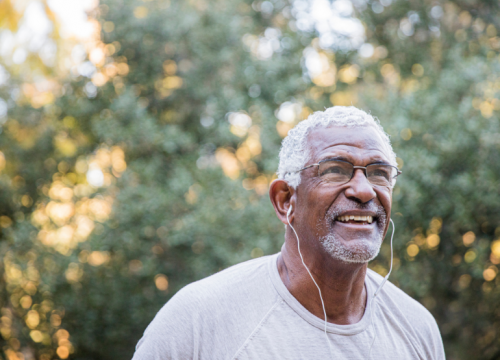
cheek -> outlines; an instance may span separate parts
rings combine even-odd
[[[388,217],[390,217],[391,213],[392,203],[392,190],[388,189],[386,190],[380,190],[376,191],[378,200],[385,210]]]
[[[297,213],[298,218],[297,219],[302,225],[314,230],[317,231],[318,223],[323,223],[332,204],[338,196],[337,192],[318,182],[305,187],[301,193],[297,198],[297,205],[300,209],[300,213]]]
[[[321,221],[325,220],[331,216],[332,208],[334,208],[338,202],[344,200],[339,198],[343,192],[335,190],[331,190],[324,189],[326,190],[322,191],[316,202],[314,206],[315,206],[314,212],[317,220],[321,220]]]

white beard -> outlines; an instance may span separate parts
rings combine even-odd
[[[365,205],[354,204],[346,201],[338,204],[332,208],[327,221],[333,222],[336,217],[346,211],[359,209],[370,210],[376,213],[378,217],[376,225],[378,230],[376,238],[372,240],[359,238],[351,240],[352,243],[347,245],[338,239],[331,233],[325,236],[319,238],[319,240],[325,250],[334,258],[345,262],[356,263],[366,263],[374,259],[379,253],[383,239],[385,225],[387,218],[384,208],[376,205],[372,202]]]
[[[334,258],[345,262],[356,263],[366,263],[374,259],[378,254],[380,250],[382,242],[382,233],[379,233],[378,239],[374,240],[360,239],[356,240],[357,244],[350,247],[346,246],[343,242],[338,240],[332,233],[319,239],[324,249]]]

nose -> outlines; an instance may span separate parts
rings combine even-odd
[[[359,203],[366,203],[374,199],[377,195],[372,186],[369,182],[365,174],[363,169],[355,169],[353,176],[347,184],[348,187],[345,191],[345,196]]]

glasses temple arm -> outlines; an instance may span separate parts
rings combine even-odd
[[[319,165],[320,164],[313,164],[309,165],[294,172],[299,172],[303,170],[307,169],[311,167]]]

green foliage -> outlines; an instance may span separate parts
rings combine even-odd
[[[0,87],[0,97],[7,100],[9,111],[0,140],[5,162],[0,158],[0,219],[3,280],[0,284],[2,315],[0,327],[5,357],[11,359],[19,352],[43,360],[54,358],[97,359],[130,358],[137,340],[160,307],[182,286],[249,258],[279,252],[284,231],[267,198],[267,188],[276,170],[281,138],[291,126],[277,112],[285,101],[299,105],[291,124],[326,106],[355,104],[376,114],[391,137],[403,171],[394,192],[395,268],[391,280],[426,306],[438,320],[449,359],[498,358],[498,281],[496,264],[500,263],[499,229],[500,127],[498,120],[500,78],[497,5],[486,1],[435,3],[399,0],[384,8],[377,2],[357,4],[357,16],[362,20],[375,54],[363,58],[355,51],[320,48],[316,33],[296,31],[290,3],[274,0],[272,12],[260,11],[258,2],[236,1],[147,2],[127,0],[104,0],[92,15],[102,26],[101,39],[93,47],[106,55],[100,59],[90,50],[96,72],[90,77],[69,75],[60,81],[54,100],[40,100],[30,93],[27,80],[13,70],[8,86]],[[310,80],[304,59],[306,47],[327,62],[317,76]],[[380,257],[369,266],[377,271],[387,273],[389,249],[385,243]],[[272,56],[263,56],[258,47],[273,39],[281,41]]]

